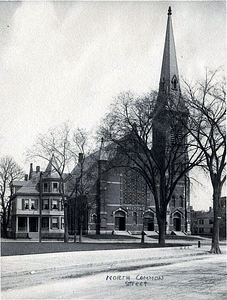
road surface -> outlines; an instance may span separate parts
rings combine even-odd
[[[141,299],[163,299],[190,300],[194,299],[205,300],[227,299],[226,284],[226,258],[225,254],[219,255],[209,255],[200,255],[185,259],[182,258],[178,260],[173,258],[165,259],[165,263],[158,266],[138,268],[130,268],[120,271],[101,271],[93,275],[84,273],[81,277],[68,272],[59,273],[57,277],[47,283],[35,284],[30,283],[29,286],[18,287],[2,291],[1,299],[85,299],[90,299],[94,300],[99,299],[107,300],[112,299],[136,300]],[[40,276],[45,276],[45,274],[40,274]]]

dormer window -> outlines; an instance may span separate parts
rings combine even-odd
[[[172,89],[177,89],[178,80],[177,79],[176,75],[174,75],[171,81],[172,85]]]

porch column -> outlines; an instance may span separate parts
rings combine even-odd
[[[27,215],[27,231],[25,232],[29,233],[29,217]]]
[[[18,216],[16,216],[15,221],[15,233],[19,232],[18,231]]]

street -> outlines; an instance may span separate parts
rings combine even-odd
[[[43,280],[32,282],[32,272],[30,272],[31,283],[25,284],[26,276],[21,278],[21,282],[17,287],[13,287],[2,291],[2,299],[103,299],[185,299],[189,300],[193,299],[208,300],[227,299],[226,286],[226,258],[225,254],[217,255],[213,255],[202,252],[197,255],[193,255],[193,250],[187,250],[165,249],[170,252],[170,257],[162,250],[155,250],[157,258],[153,261],[160,264],[155,264],[151,267],[146,267],[147,265],[134,266],[128,262],[123,263],[115,269],[106,270],[100,269],[96,272],[89,272],[79,275],[79,273],[73,273],[69,266],[55,274],[52,279],[45,283],[46,272],[38,274]],[[135,254],[137,250],[124,250],[130,256],[132,252]],[[92,255],[97,252],[87,252],[88,255]],[[185,258],[180,254],[185,253]],[[11,281],[15,280],[12,275]],[[161,255],[163,259],[157,257]],[[125,269],[121,270],[124,265]]]

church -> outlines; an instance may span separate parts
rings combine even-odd
[[[85,172],[93,165],[96,170],[97,176],[91,189],[87,191],[88,206],[86,217],[87,223],[85,227],[88,233],[109,233],[126,232],[134,234],[142,233],[141,231],[157,233],[159,229],[156,214],[156,210],[154,198],[152,193],[144,179],[138,172],[126,167],[108,167],[110,158],[108,154],[110,146],[105,146],[102,139],[100,150],[85,159],[84,164]],[[173,101],[177,97],[179,100],[180,113],[185,114],[186,109],[181,95],[176,53],[173,32],[171,7],[169,7],[163,58],[160,78],[159,91],[157,99],[157,110],[166,105],[164,101]],[[167,234],[190,234],[190,185],[188,177],[186,173],[177,183],[170,201],[167,207],[166,226],[165,230]],[[152,148],[161,153],[165,146],[163,146],[157,129],[153,134]],[[182,141],[182,131],[180,131],[175,139]],[[171,132],[167,133],[171,144],[174,139]],[[74,175],[79,172],[79,163],[74,170]],[[187,160],[187,153],[185,153],[182,159]],[[112,165],[114,165],[114,159],[113,160]]]

